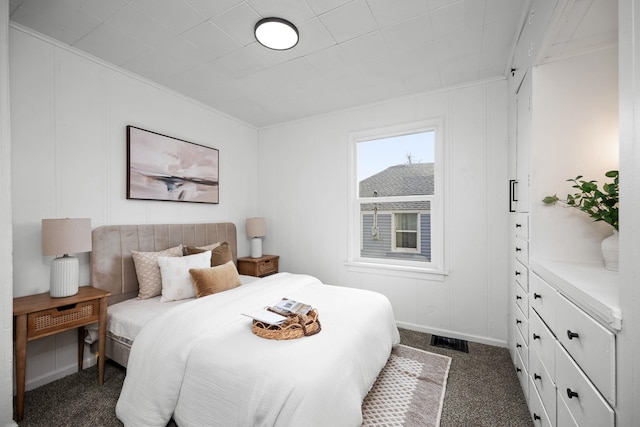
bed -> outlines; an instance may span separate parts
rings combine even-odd
[[[388,299],[379,293],[324,284],[314,277],[300,274],[280,273],[260,279],[240,275],[241,285],[212,295],[162,302],[157,297],[140,300],[135,267],[131,255],[133,251],[159,251],[178,245],[203,247],[225,241],[229,243],[234,265],[237,260],[236,228],[232,223],[207,224],[133,225],[99,227],[94,230],[91,263],[92,285],[112,292],[108,313],[107,357],[128,368],[116,410],[118,418],[127,426],[165,426],[172,417],[179,426],[251,426],[330,425],[359,426],[362,422],[361,403],[387,361],[393,346],[399,344],[399,335]],[[285,341],[264,339],[251,333],[252,318],[242,315],[276,303],[284,297],[308,303],[318,310],[322,331],[316,335]]]

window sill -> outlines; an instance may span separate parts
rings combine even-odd
[[[389,264],[357,261],[349,261],[344,264],[350,272],[354,272],[380,274],[394,276],[443,282],[448,274],[444,271],[433,269]]]

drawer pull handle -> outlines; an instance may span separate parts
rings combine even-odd
[[[517,343],[516,344],[516,348],[520,348],[523,346],[521,344]]]
[[[534,333],[533,335],[533,339],[536,340],[536,339],[540,340],[541,337],[538,335]]]
[[[571,331],[569,330],[567,330],[567,335],[569,340],[572,340],[574,338],[579,338],[579,334]]]
[[[521,320],[517,319],[516,320],[516,324],[520,324],[523,322]]]
[[[541,417],[535,413],[533,414],[534,420],[534,421],[541,420]]]
[[[541,299],[541,295],[537,293],[534,293],[534,299]]]
[[[516,222],[515,227],[518,228],[522,227],[522,225],[517,223]]]
[[[521,296],[517,295],[516,296],[516,300],[520,300],[523,298]]]
[[[57,311],[66,311],[72,309],[74,309],[77,305],[77,303],[72,303],[74,304],[70,304],[57,307],[56,308]]]
[[[517,252],[521,251],[522,249],[518,247],[516,247],[515,250]]]
[[[541,376],[535,373],[534,374],[534,380],[541,380],[542,378]]]
[[[517,367],[516,370],[519,374],[522,370],[520,369],[522,368]]]
[[[567,388],[567,394],[569,399],[576,398],[580,397],[578,393],[573,391],[569,388]]]
[[[515,271],[515,275],[517,276],[521,275],[521,272],[519,271]]]

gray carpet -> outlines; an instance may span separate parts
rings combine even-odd
[[[431,335],[401,329],[401,342],[406,345],[452,357],[441,420],[441,427],[477,426],[498,427],[503,426],[516,427],[533,425],[507,349],[473,343],[469,342],[469,353],[430,346]],[[124,378],[124,370],[117,365],[107,362],[105,368],[105,383],[102,387],[97,384],[97,367],[93,367],[28,392],[25,396],[25,416],[19,427],[37,427],[122,426],[115,416],[115,406]]]

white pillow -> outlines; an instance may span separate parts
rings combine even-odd
[[[157,261],[160,268],[162,283],[162,291],[161,302],[167,302],[195,297],[195,290],[189,273],[189,269],[210,267],[211,251],[206,251],[198,254],[180,257],[158,257]]]

